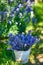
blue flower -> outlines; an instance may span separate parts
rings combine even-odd
[[[17,6],[16,11],[19,11],[21,9],[18,7]]]
[[[14,13],[12,13],[11,12],[10,17],[14,17]]]
[[[27,12],[31,12],[32,8],[31,10],[31,7],[27,7],[26,10]]]
[[[37,23],[37,19],[33,17],[32,19],[32,23],[35,24]]]
[[[5,12],[0,12],[0,15],[6,15],[7,13],[7,11],[3,11]]]
[[[12,49],[19,50],[24,50],[25,48],[25,51],[27,47],[28,48],[34,44],[34,43],[38,42],[38,38],[34,36],[33,36],[29,33],[26,35],[22,33],[23,34],[12,35],[11,33],[9,36],[9,42],[8,42],[12,47]]]
[[[8,36],[9,38],[13,36],[11,32]]]

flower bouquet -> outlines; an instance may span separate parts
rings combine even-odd
[[[31,50],[31,46],[35,43],[38,42],[38,38],[35,36],[31,36],[33,35],[29,33],[27,34],[22,34],[24,33],[15,35],[10,34],[9,37],[9,43],[8,41],[9,45],[13,46],[12,47],[13,52],[14,50],[15,56],[15,60],[23,63],[27,63],[28,62],[28,58]]]

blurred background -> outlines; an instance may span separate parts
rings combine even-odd
[[[43,65],[43,0],[0,0],[0,65]],[[5,44],[9,42],[7,42],[8,40],[8,36],[11,32],[12,33],[15,35],[18,33],[21,34],[19,33],[23,33],[27,34],[30,29],[32,31],[32,35],[36,36],[34,35],[38,36],[39,40],[40,38],[40,42],[38,42],[38,43],[33,45],[32,48],[30,55],[29,60],[27,64],[22,64],[15,62],[12,56],[12,50],[6,49],[8,48],[8,44]]]

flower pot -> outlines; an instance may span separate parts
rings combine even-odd
[[[15,55],[15,59],[17,62],[26,63],[28,62],[28,59],[30,54],[31,48],[26,51],[20,51],[14,50]]]

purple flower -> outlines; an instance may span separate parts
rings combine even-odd
[[[31,7],[26,7],[26,11],[29,12],[31,12],[32,8],[31,10]]]
[[[22,5],[21,2],[18,6],[19,8],[23,6]]]
[[[34,44],[34,43],[38,42],[38,38],[34,36],[33,36],[29,33],[26,35],[22,33],[23,34],[12,35],[11,33],[9,36],[9,42],[8,42],[12,47],[12,49],[19,50],[26,50],[26,48],[28,48]]]
[[[3,11],[5,12],[0,12],[0,15],[6,15],[7,13],[7,11]]]
[[[16,11],[19,11],[20,9],[21,8],[17,7]]]

